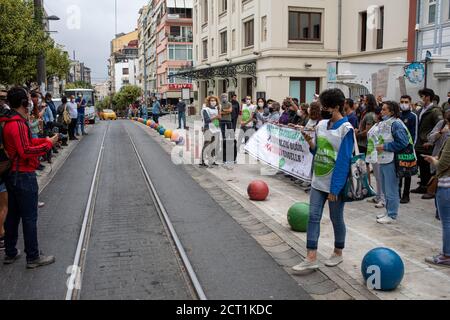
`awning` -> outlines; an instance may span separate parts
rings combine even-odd
[[[170,8],[188,8],[192,9],[193,7],[193,0],[167,0],[167,7]]]
[[[251,61],[243,62],[239,63],[207,68],[201,69],[194,68],[184,69],[177,73],[170,75],[169,74],[169,78],[175,78],[197,80],[205,80],[220,79],[235,78],[239,75],[246,75],[251,77],[256,78],[256,59]]]

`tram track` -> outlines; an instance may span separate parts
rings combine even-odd
[[[68,271],[70,277],[67,283],[67,290],[65,300],[81,300],[83,288],[83,276],[88,264],[93,262],[87,258],[89,249],[92,227],[94,222],[96,207],[96,200],[99,189],[102,166],[105,155],[105,144],[108,133],[110,130],[110,123],[105,131],[100,148],[94,173],[92,179],[87,203],[85,208],[84,215],[73,264]],[[128,130],[124,129],[134,152],[134,156],[144,179],[151,199],[164,229],[165,234],[176,258],[181,274],[189,293],[193,300],[208,300],[189,259],[161,200],[134,141]]]

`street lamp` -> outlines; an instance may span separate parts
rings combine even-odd
[[[60,19],[60,18],[54,15],[50,15],[52,16],[49,16],[43,19],[45,19],[51,21],[59,21]]]

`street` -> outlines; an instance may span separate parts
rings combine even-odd
[[[134,141],[151,178],[177,232],[207,297],[211,299],[309,299],[309,295],[236,223],[183,169],[172,164],[169,157],[157,143],[142,133],[142,129],[129,121],[103,122],[93,128],[90,135],[82,140],[40,196],[47,205],[40,210],[38,226],[40,246],[47,254],[55,254],[57,261],[54,265],[31,272],[26,270],[23,259],[10,266],[0,266],[0,287],[10,289],[0,291],[0,299],[64,299],[67,293],[70,268],[73,263],[97,159],[105,131],[104,153],[102,159],[86,255],[81,267],[81,290],[72,298],[81,299],[196,299],[194,292],[155,207],[130,141]]]

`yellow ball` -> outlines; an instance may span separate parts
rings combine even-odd
[[[170,130],[166,130],[164,134],[165,138],[170,139],[172,135],[172,131]]]

